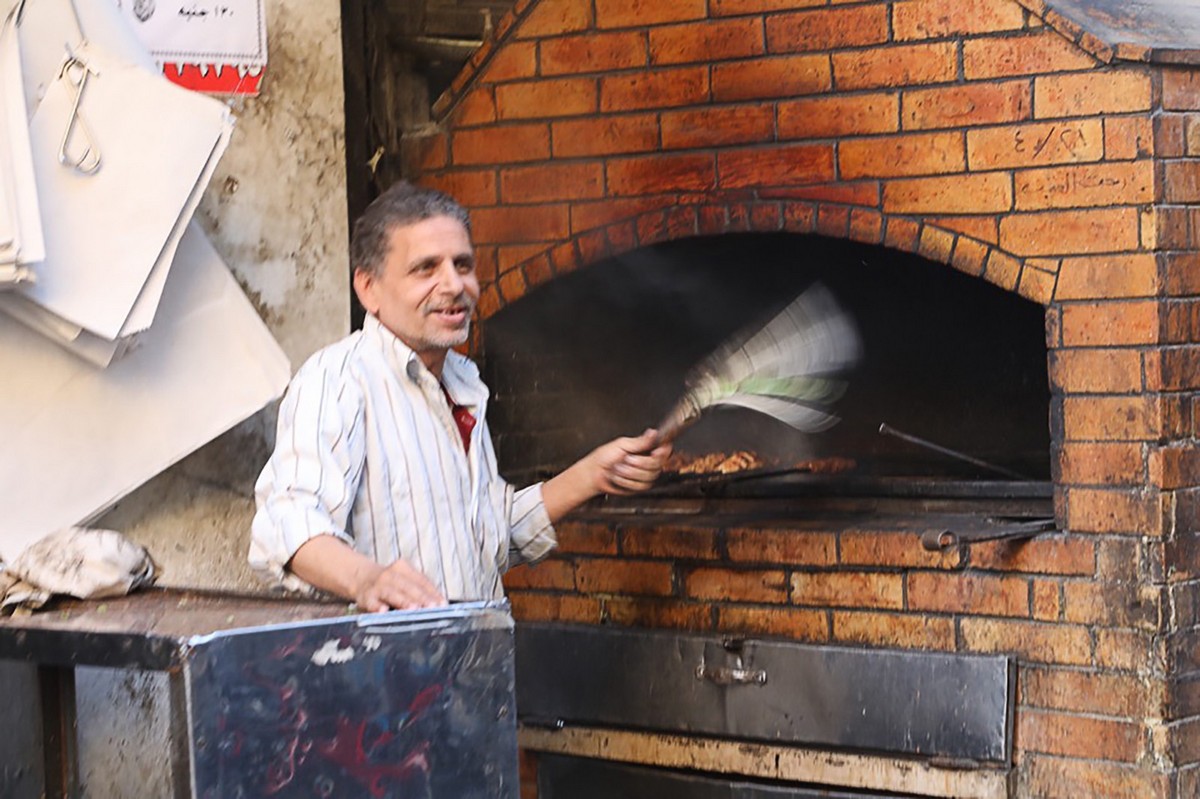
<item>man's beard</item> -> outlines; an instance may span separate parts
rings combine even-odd
[[[426,348],[433,349],[452,348],[466,343],[469,339],[471,320],[476,308],[476,304],[470,296],[464,294],[450,302],[428,307],[424,310],[427,317],[434,317],[438,311],[454,307],[464,307],[466,312],[465,322],[461,328],[447,331],[439,330],[429,335],[421,344]]]

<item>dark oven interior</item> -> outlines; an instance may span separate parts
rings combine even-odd
[[[812,283],[824,284],[854,321],[863,352],[836,407],[840,422],[825,432],[804,435],[766,416],[744,410],[711,410],[677,439],[673,467],[652,494],[637,500],[643,506],[661,497],[814,498],[846,497],[993,500],[1048,508],[1050,490],[1049,392],[1043,307],[980,279],[911,254],[813,235],[747,233],[674,240],[599,262],[548,283],[496,313],[484,325],[483,370],[493,393],[490,417],[503,473],[518,484],[546,477],[611,437],[636,433],[658,421],[681,392],[687,370],[731,334],[769,318]],[[716,471],[717,453],[753,453],[748,469]],[[899,434],[881,434],[881,424]]]

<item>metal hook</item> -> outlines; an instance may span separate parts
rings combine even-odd
[[[99,71],[67,46],[67,54],[57,78],[66,80],[77,89],[58,153],[59,162],[85,175],[95,174],[101,166],[101,156],[95,139],[80,113],[80,107],[89,75],[99,75]],[[76,137],[83,141],[83,151],[76,157],[68,153],[71,143]]]

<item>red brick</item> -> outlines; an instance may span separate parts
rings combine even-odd
[[[1200,254],[1187,252],[1166,254],[1164,266],[1164,288],[1168,296],[1175,297],[1200,295]]]
[[[1150,440],[1158,437],[1161,415],[1156,401],[1151,397],[1142,396],[1122,397],[1106,397],[1102,396],[1082,397],[1067,396],[1064,400],[1064,432],[1067,440],[1128,441]]]
[[[758,195],[764,199],[800,199],[819,200],[829,203],[877,207],[879,203],[880,190],[878,181],[859,181],[824,184],[802,187],[761,188]]]
[[[898,41],[949,37],[967,34],[976,34],[1018,30],[1024,27],[1024,13],[1020,5],[1009,0],[905,0],[895,3],[893,10],[893,34]]]
[[[1019,171],[1015,174],[1016,204],[1019,210],[1143,204],[1152,202],[1154,198],[1154,178],[1153,161],[1145,161],[1111,164],[1097,164]]]
[[[596,72],[640,67],[647,64],[646,38],[644,33],[636,32],[597,33],[590,32],[584,35],[547,39],[540,43],[540,64],[541,74],[546,76]]]
[[[1049,255],[1078,254],[1136,250],[1139,246],[1139,222],[1136,208],[1116,208],[1112,209],[1078,210],[1010,215],[1000,221],[1000,243],[1004,249],[1017,255]]]
[[[1044,755],[1024,760],[1026,790],[1030,796],[1050,797],[1155,797],[1171,795],[1167,775],[1149,768],[1103,762],[1091,759],[1064,759]]]
[[[993,250],[989,253],[983,276],[986,280],[1007,290],[1015,290],[1019,281],[1022,267],[1019,260],[997,250]]]
[[[498,50],[490,59],[481,74],[481,79],[486,82],[496,83],[535,77],[537,70],[537,45],[533,42],[510,41]]]
[[[1165,611],[1157,588],[1133,583],[1099,582],[1090,579],[1083,581],[1065,581],[1064,586],[1064,619],[1069,622],[1101,626],[1153,630],[1157,628],[1160,614]],[[1105,574],[1101,576],[1112,579],[1112,575]]]
[[[732,561],[775,564],[782,566],[793,565],[831,565],[836,562],[836,542],[833,533],[757,528],[733,528],[728,531],[726,544],[729,557]]]
[[[1031,88],[1027,81],[1010,81],[1001,83],[982,83],[908,91],[903,93],[903,127],[908,130],[917,130],[1023,121],[1031,118]]]
[[[1016,737],[1022,750],[1111,761],[1135,762],[1141,753],[1143,733],[1140,725],[1132,722],[1104,719],[1027,709],[1017,714]]]
[[[651,64],[671,64],[695,62],[707,63],[736,58],[743,58],[762,54],[764,50],[762,24],[760,18],[745,18],[684,24],[650,29],[649,35]]]
[[[606,599],[604,603],[604,620],[620,625],[628,626],[706,631],[712,628],[713,606],[701,603],[645,598],[634,599],[621,597]]]
[[[592,524],[570,521],[560,521],[555,525],[558,541],[557,553],[600,554],[616,554],[616,532],[610,526],[602,524]]]
[[[556,121],[551,124],[551,137],[553,153],[557,157],[571,157],[621,154],[654,151],[659,147],[659,125],[657,116],[653,114],[640,114]]]
[[[847,238],[849,230],[849,209],[842,207],[823,205],[818,210],[816,232],[832,238]]]
[[[1034,98],[1036,114],[1039,118],[1050,118],[1147,111],[1151,109],[1151,83],[1148,73],[1122,70],[1068,74],[1037,77],[1034,82]]]
[[[901,609],[903,602],[903,578],[897,574],[853,572],[828,572],[798,573],[791,576],[792,602],[799,605],[812,605],[836,607],[855,607]]]
[[[639,72],[602,77],[600,84],[600,108],[605,112],[637,110],[652,108],[665,108],[697,104],[707,100],[709,92],[709,77],[707,67],[680,67],[649,72]]]
[[[850,240],[871,244],[878,244],[882,242],[883,228],[883,215],[873,210],[854,209],[851,213],[849,236]]]
[[[1133,350],[1091,349],[1055,350],[1050,357],[1050,384],[1065,393],[1129,393],[1141,390],[1143,381],[1141,354]],[[1064,308],[1064,327],[1068,317]]]
[[[712,559],[716,557],[716,530],[712,528],[669,526],[658,525],[650,527],[632,527],[623,529],[621,535],[621,553],[625,556],[684,559]]]
[[[1117,443],[1079,443],[1065,443],[1059,455],[1060,480],[1064,483],[1086,485],[1140,484],[1146,479],[1147,461],[1141,444]]]
[[[1173,204],[1185,204],[1194,203],[1200,200],[1200,162],[1188,160],[1184,161],[1167,161],[1164,165],[1163,192],[1165,202]]]
[[[1087,665],[1091,659],[1091,639],[1085,626],[1026,621],[965,617],[959,621],[962,638],[966,651],[989,653],[1011,653],[1029,661],[1073,665]]]
[[[1158,341],[1159,321],[1158,303],[1152,300],[1067,304],[1062,308],[1063,342],[1066,347],[1112,346],[1152,344]]]
[[[1028,617],[1030,612],[1028,579],[1018,578],[954,573],[913,572],[908,575],[908,608],[912,610],[970,614]]]
[[[955,647],[954,621],[950,618],[914,614],[882,613],[851,611],[833,611],[832,616],[834,642],[937,651],[953,651]]]
[[[648,561],[595,559],[579,561],[576,566],[576,579],[579,590],[585,593],[602,593],[668,595],[672,593],[672,564]]]
[[[1185,115],[1176,113],[1164,114],[1156,115],[1151,121],[1153,154],[1163,158],[1179,158],[1187,154],[1188,146],[1188,139],[1186,131]]]
[[[953,252],[950,263],[957,270],[976,276],[982,275],[984,267],[990,248],[983,244],[964,237],[960,237]]]
[[[534,593],[522,591],[513,591],[508,594],[514,618],[524,622],[560,622],[597,624],[601,619],[601,603],[599,599],[569,595]]]
[[[770,141],[774,137],[775,121],[775,111],[770,105],[739,105],[732,107],[706,108],[664,112],[661,117],[662,137],[662,146],[665,150],[710,147]]]
[[[1137,676],[1087,671],[1030,667],[1022,670],[1018,679],[1019,701],[1021,705],[1064,711],[1135,718],[1148,716],[1159,717],[1165,714],[1165,708],[1156,705],[1145,682]]]
[[[1191,67],[1170,67],[1162,69],[1162,108],[1169,111],[1178,110],[1200,110],[1200,77]]]
[[[718,610],[719,617],[717,627],[721,632],[738,635],[760,635],[778,636],[800,641],[827,641],[829,637],[827,613],[821,610],[774,607],[753,607],[721,605]]]
[[[915,251],[921,225],[913,221],[901,218],[888,218],[885,236],[885,244],[892,248],[909,252]]]
[[[456,105],[450,119],[450,125],[456,129],[478,125],[496,122],[496,110],[492,90],[488,88],[474,90],[465,95]]]
[[[453,135],[452,151],[454,163],[460,165],[494,164],[543,160],[549,157],[550,151],[549,128],[544,124],[520,124],[459,131]]]
[[[747,188],[769,183],[777,185],[809,184],[827,182],[835,179],[833,146],[819,144],[780,145],[770,148],[730,150],[717,152],[717,165],[720,187],[725,188]]]
[[[1067,525],[1072,531],[1102,533],[1139,533],[1152,536],[1158,534],[1160,525],[1157,496],[1140,489],[1109,489],[1069,488],[1068,493],[1068,506]]]
[[[932,225],[963,234],[979,241],[994,244],[998,243],[998,222],[995,216],[943,216],[939,217],[929,217],[925,220]]]
[[[1027,262],[1022,270],[1016,290],[1022,297],[1042,305],[1048,305],[1052,300],[1057,273],[1036,268]]]
[[[531,289],[547,282],[554,277],[555,273],[548,253],[543,253],[520,266],[525,275],[527,283]]]
[[[611,28],[653,25],[671,22],[677,22],[704,18],[707,12],[705,0],[673,0],[667,4],[656,0],[595,0],[596,14],[596,24],[598,28]]]
[[[885,212],[906,214],[953,213],[983,213],[1008,211],[1012,206],[1012,183],[1009,173],[996,172],[976,174],[888,181],[883,187],[883,208]]]
[[[885,43],[888,39],[888,10],[884,4],[813,10],[769,16],[766,20],[767,47],[770,52],[779,53],[832,50],[847,47],[857,47]]]
[[[1031,601],[1032,607],[1032,617],[1037,620],[1052,621],[1060,619],[1062,614],[1061,591],[1060,583],[1056,581],[1040,580],[1033,580]]]
[[[963,136],[957,132],[911,134],[859,140],[845,140],[839,146],[839,161],[841,178],[845,179],[946,174],[962,171],[964,167]]]
[[[1007,126],[967,131],[967,147],[969,168],[974,171],[992,169],[1098,161],[1103,157],[1103,130],[1100,120],[1077,120],[1060,122]]]
[[[476,209],[471,213],[473,239],[478,244],[499,244],[547,242],[563,239],[569,234],[569,219],[567,206],[558,204],[534,206],[520,206]]]
[[[536,255],[545,251],[545,245],[541,243],[535,244],[506,246],[498,248],[497,253],[498,266],[500,271],[507,271]]]
[[[789,11],[799,7],[826,5],[827,0],[711,0],[710,4],[712,16],[725,16],[780,11]]]
[[[784,101],[778,104],[778,131],[780,139],[832,138],[863,134],[891,133],[898,130],[899,97],[894,93],[870,93],[843,97],[837,96]]]
[[[908,86],[954,81],[957,76],[956,47],[952,42],[885,47],[862,51],[832,53],[833,73],[838,89],[842,91],[871,88]]]
[[[466,206],[494,205],[497,200],[496,174],[491,170],[461,170],[431,174],[422,180],[423,184],[436,188],[449,194]]]
[[[600,202],[573,204],[571,211],[571,231],[577,233],[606,225],[621,220],[631,219],[646,211],[663,207],[666,202],[662,197],[638,198],[627,199],[612,199]]]
[[[1056,298],[1062,300],[1102,298],[1119,298],[1146,297],[1156,295],[1158,287],[1157,262],[1152,254],[1138,255],[1111,255],[1063,259]]]
[[[964,76],[969,80],[987,79],[1019,75],[1041,75],[1054,72],[1089,69],[1096,63],[1095,59],[1054,31],[1043,30],[1034,33],[992,38],[969,39],[963,42],[963,58]]]
[[[502,170],[500,174],[501,197],[503,202],[511,203],[544,202],[558,200],[592,199],[604,196],[604,172],[601,163],[568,163],[521,167]]]
[[[763,99],[773,97],[789,97],[826,92],[832,87],[832,80],[828,57],[809,54],[734,62],[716,63],[712,68],[712,98],[715,103],[749,99]]]
[[[536,38],[546,36],[553,36],[582,31],[587,29],[593,24],[592,0],[553,0],[553,2],[536,2],[528,15],[519,23],[515,33],[515,38]]]
[[[716,176],[713,156],[705,154],[688,155],[656,156],[630,158],[610,161],[608,167],[608,183],[610,193],[614,195],[627,195],[676,191],[711,191],[715,186]]]
[[[954,245],[954,234],[948,231],[941,230],[931,225],[925,225],[922,229],[918,245],[917,253],[924,257],[937,263],[949,263]]]
[[[1111,161],[1145,158],[1154,155],[1155,137],[1150,119],[1142,115],[1128,117],[1109,117],[1104,120],[1105,146],[1105,159]]]
[[[507,589],[534,589],[575,590],[574,569],[571,563],[561,560],[546,560],[537,564],[516,566],[504,575],[504,583]]]
[[[523,272],[515,269],[511,269],[506,272],[501,272],[498,279],[498,287],[501,295],[506,303],[512,303],[524,296],[528,287]]]
[[[1160,644],[1156,641],[1153,633],[1134,630],[1117,630],[1098,628],[1095,632],[1096,642],[1095,663],[1098,667],[1123,671],[1146,672],[1153,663],[1156,668],[1162,668],[1163,653],[1159,650]]]
[[[571,78],[546,79],[500,84],[495,89],[498,118],[504,120],[572,116],[595,112],[597,105],[597,91],[595,78]]]
[[[699,568],[686,573],[684,580],[684,591],[689,597],[735,602],[786,603],[788,592],[787,574],[782,570],[746,571],[712,568]]]

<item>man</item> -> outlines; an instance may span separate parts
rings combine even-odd
[[[500,478],[485,418],[488,393],[473,362],[451,349],[466,342],[479,293],[467,212],[448,195],[400,182],[376,199],[355,224],[351,244],[354,290],[368,314],[363,329],[316,353],[296,374],[280,407],[276,447],[257,484],[250,564],[292,587],[315,587],[349,599],[368,612],[440,605],[452,600],[495,599],[503,595],[500,577],[511,561],[540,559],[556,544],[553,523],[598,493],[629,493],[647,488],[657,477],[670,450],[651,429],[636,438],[620,438],[600,447],[549,481],[517,491]]]

